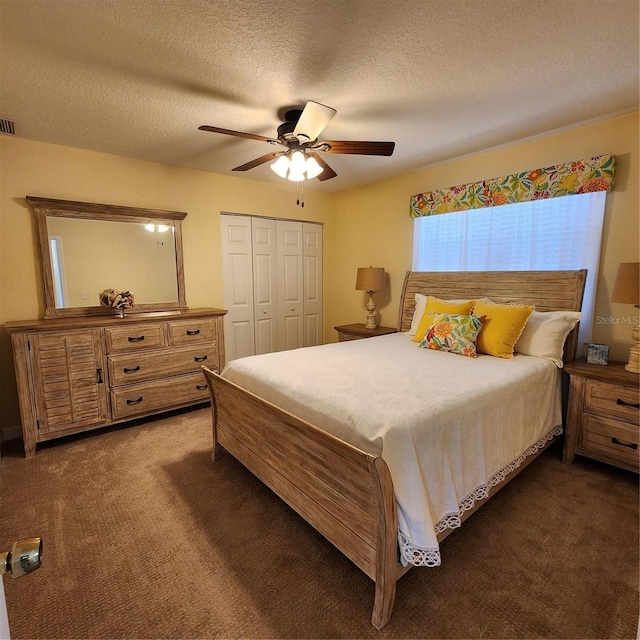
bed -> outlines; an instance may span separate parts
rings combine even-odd
[[[227,451],[240,461],[370,577],[376,585],[371,623],[379,630],[386,625],[392,614],[397,580],[415,565],[435,566],[440,562],[439,543],[490,497],[528,465],[561,433],[560,368],[543,358],[521,355],[509,360],[487,356],[472,358],[421,349],[405,335],[411,327],[418,293],[445,299],[489,299],[498,303],[535,305],[536,311],[580,311],[586,272],[582,271],[429,273],[407,272],[399,305],[398,334],[246,358],[231,362],[220,375],[204,368],[212,397],[214,461]],[[489,407],[484,420],[473,419],[474,407],[486,397],[492,386],[500,389],[510,413]],[[453,380],[471,393],[463,403],[455,400],[458,390],[444,394],[436,407],[423,388],[433,389],[436,381],[450,387]],[[564,347],[564,361],[574,358],[578,328],[570,332]],[[427,359],[437,378],[420,378]],[[483,453],[475,462],[468,452],[482,449]],[[458,373],[462,364],[468,373]]]

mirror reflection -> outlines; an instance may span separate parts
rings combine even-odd
[[[135,306],[142,304],[175,304],[179,302],[174,222],[157,220],[150,222],[137,223],[108,220],[97,220],[74,217],[47,216],[47,227],[55,307],[59,309],[82,307],[94,307],[99,305],[99,293],[105,289],[128,290],[134,294]]]

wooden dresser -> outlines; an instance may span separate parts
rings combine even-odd
[[[624,363],[610,361],[608,365],[588,364],[583,358],[567,364],[565,368],[570,376],[570,389],[563,459],[567,463],[572,463],[576,453],[629,470],[638,472],[640,439],[639,421],[640,409],[639,375],[625,370]]]
[[[3,327],[11,336],[18,390],[24,444],[26,457],[34,456],[37,443],[67,435],[208,401],[209,393],[201,368],[202,364],[217,372],[224,366],[223,316],[227,311],[216,309],[197,309],[188,311],[134,314],[121,318],[109,316],[10,322]]]

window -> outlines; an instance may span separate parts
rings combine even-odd
[[[430,271],[555,270],[588,269],[580,327],[579,344],[590,341],[594,310],[606,191],[589,193],[531,201],[495,207],[421,217],[414,219],[413,270]]]

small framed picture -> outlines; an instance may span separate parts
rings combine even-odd
[[[589,364],[604,365],[608,365],[609,349],[609,345],[603,344],[589,344],[587,354],[587,361]]]

